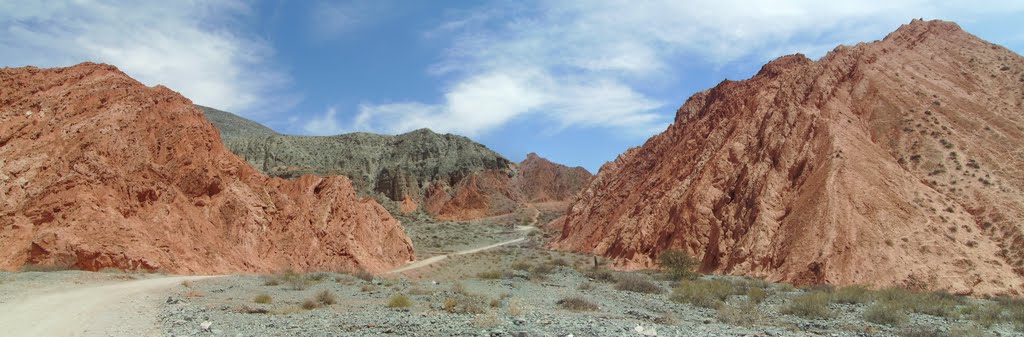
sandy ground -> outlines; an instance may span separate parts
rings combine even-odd
[[[179,286],[183,281],[204,279],[210,276],[159,276],[139,280],[119,281],[114,283],[99,281],[68,285],[59,289],[45,288],[30,290],[0,304],[0,335],[10,336],[161,336],[155,317],[161,301],[169,290]]]
[[[439,255],[424,259],[412,262],[404,266],[385,273],[386,274],[394,274],[401,273],[425,267],[444,260],[451,256],[463,255],[475,253],[499,247],[524,241],[525,237],[476,248],[464,250],[455,253]],[[534,226],[515,226],[516,231],[527,232],[536,229]]]

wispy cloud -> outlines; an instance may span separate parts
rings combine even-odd
[[[609,128],[649,134],[669,124],[673,108],[643,92],[642,87],[669,77],[685,77],[679,66],[690,64],[720,66],[743,60],[763,60],[799,51],[817,58],[836,45],[875,39],[916,17],[954,19],[973,18],[1024,10],[1024,1],[995,1],[979,7],[931,0],[899,0],[844,2],[825,2],[813,0],[788,0],[758,2],[736,0],[712,1],[587,1],[539,1],[489,4],[475,11],[463,11],[424,35],[430,39],[452,38],[442,60],[429,69],[430,74],[450,79],[451,83],[443,92],[444,98],[437,104],[412,101],[362,105],[349,128],[394,133],[425,127],[471,135],[489,132],[517,119],[530,118],[563,127]]]
[[[382,18],[394,12],[398,8],[389,0],[378,0],[374,1],[368,0],[328,1],[321,0],[313,3],[309,8],[309,23],[310,36],[314,39],[320,41],[328,41],[356,31],[377,22]]]
[[[296,96],[278,93],[291,81],[287,75],[269,65],[274,51],[266,41],[237,33],[235,19],[252,13],[245,3],[233,1],[81,1],[70,2],[50,1],[17,1],[0,3],[0,25],[7,28],[0,31],[0,45],[4,45],[4,52],[0,54],[0,63],[7,66],[35,65],[44,67],[73,65],[85,61],[110,63],[147,85],[163,84],[182,93],[197,103],[251,115],[280,111],[297,102]]]
[[[327,135],[333,135],[342,133],[346,130],[338,123],[337,114],[337,110],[333,107],[329,107],[323,115],[315,116],[303,125],[303,130],[310,135],[318,135],[322,136]]]

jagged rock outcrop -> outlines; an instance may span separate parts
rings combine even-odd
[[[159,270],[178,273],[268,272],[290,267],[299,270],[335,270],[363,268],[378,272],[412,260],[412,245],[399,223],[374,201],[356,196],[348,178],[304,176],[291,181],[263,175],[224,148],[216,130],[190,101],[166,87],[147,87],[109,65],[85,63],[65,69],[9,68],[0,69],[0,269],[13,270],[27,264],[54,265],[89,270],[111,267],[138,270]]]
[[[335,174],[349,176],[362,194],[373,196],[396,212],[406,214],[421,210],[443,220],[466,220],[511,213],[521,209],[531,202],[568,201],[590,180],[591,174],[582,168],[568,168],[531,154],[521,163],[515,164],[480,144],[465,137],[449,134],[440,134],[424,129],[394,136],[365,133],[354,133],[323,137],[283,135],[254,122],[227,112],[200,106],[213,124],[218,127],[226,146],[258,169],[272,176],[288,178],[301,174]]]
[[[605,165],[566,216],[563,233],[554,248],[590,252],[613,258],[621,268],[653,267],[657,255],[668,249],[683,249],[701,260],[702,271],[752,276],[797,283],[896,285],[980,295],[1005,293],[1020,294],[1024,285],[1024,151],[1024,57],[966,33],[953,23],[915,20],[877,42],[838,47],[816,62],[795,54],[768,63],[751,80],[725,82],[691,97],[678,111],[674,122],[667,130]]]
[[[575,195],[585,187],[592,178],[592,174],[582,167],[569,167],[551,162],[533,153],[529,153],[525,160],[519,163],[517,174],[513,179],[514,183],[523,194],[526,200],[532,202],[571,201]]]

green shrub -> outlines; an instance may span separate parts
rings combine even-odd
[[[747,294],[748,301],[753,304],[759,304],[763,302],[767,298],[768,294],[763,288],[757,287],[753,287],[748,289]]]
[[[615,286],[616,289],[622,291],[628,291],[640,293],[655,294],[659,294],[664,292],[664,289],[650,281],[642,276],[635,274],[625,274],[618,278],[618,281]]]
[[[834,303],[847,304],[861,304],[873,301],[874,297],[871,290],[863,286],[857,285],[852,285],[840,288],[832,293],[832,300]]]
[[[413,305],[413,301],[408,297],[400,293],[398,293],[391,296],[388,300],[386,307],[389,308],[408,308]]]
[[[683,279],[673,290],[670,299],[677,302],[686,303],[697,306],[707,308],[716,308],[720,305],[731,295],[736,294],[736,290],[731,283],[718,280],[687,280]]]
[[[694,271],[698,265],[698,261],[686,253],[680,250],[666,250],[660,254],[658,258],[661,265],[669,279],[674,281],[683,280],[694,280],[699,276]]]
[[[782,313],[801,317],[809,319],[827,319],[832,317],[832,312],[829,307],[830,297],[828,293],[824,292],[810,292],[793,298],[781,311]]]
[[[866,321],[878,324],[893,326],[898,326],[907,322],[909,318],[904,308],[892,303],[880,302],[871,305],[864,312],[863,316]]]
[[[272,298],[270,295],[266,294],[260,294],[255,297],[254,300],[255,303],[264,304],[268,304],[272,302]]]
[[[568,310],[575,311],[594,311],[598,310],[598,305],[591,302],[587,300],[580,295],[576,295],[574,296],[566,297],[556,302],[561,307]]]

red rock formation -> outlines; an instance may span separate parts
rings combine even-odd
[[[440,220],[467,220],[512,213],[524,206],[521,193],[516,189],[507,173],[495,170],[484,170],[472,174],[461,180],[453,187],[449,187],[441,183],[436,183],[427,190],[425,197],[425,210]]]
[[[111,66],[85,63],[74,67],[53,69],[21,68],[0,70],[0,227],[0,268],[11,271],[25,264],[63,265],[91,271],[107,267],[189,273],[267,272],[290,266],[299,270],[360,268],[378,272],[412,260],[412,245],[399,224],[375,201],[356,197],[347,178],[306,176],[293,181],[267,178],[225,149],[216,130],[187,99],[164,87],[148,88]]]
[[[555,248],[597,253],[615,259],[621,268],[649,267],[664,249],[682,248],[702,260],[702,271],[763,277],[775,282],[898,285],[976,294],[1019,293],[1024,287],[1024,192],[1024,142],[1024,57],[968,34],[953,23],[914,21],[878,42],[839,47],[816,62],[799,55],[785,56],[766,65],[751,80],[726,82],[693,96],[678,110],[675,122],[664,132],[606,164],[567,215],[564,231]]]
[[[513,178],[514,183],[523,194],[527,201],[531,203],[557,201],[569,201],[591,181],[592,175],[585,169],[581,167],[572,168],[562,165],[553,163],[531,152],[524,161],[519,163],[517,175]]]

